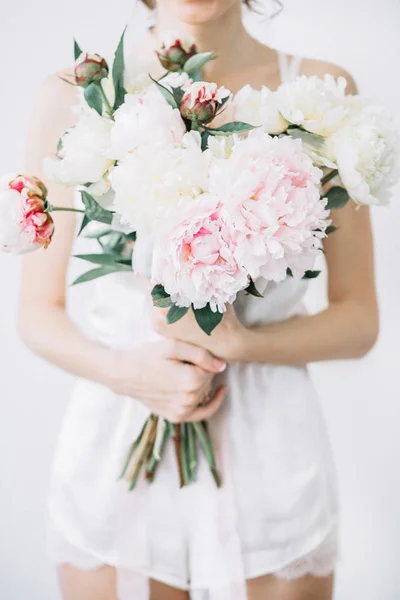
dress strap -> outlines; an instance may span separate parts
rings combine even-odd
[[[281,81],[282,83],[288,81],[293,81],[299,75],[302,61],[302,58],[298,56],[294,56],[290,58],[286,53],[279,51],[277,52]]]

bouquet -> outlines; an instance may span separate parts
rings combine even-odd
[[[79,189],[84,209],[63,208],[50,204],[44,184],[33,176],[11,175],[0,180],[0,249],[10,252],[25,252],[49,245],[54,231],[53,210],[74,210],[83,213],[79,236],[92,220],[105,225],[96,235],[101,252],[78,257],[95,265],[73,283],[79,283],[121,271],[141,271],[151,280],[153,305],[168,309],[167,321],[174,324],[191,309],[199,326],[209,336],[222,320],[227,306],[235,301],[239,291],[261,297],[256,285],[259,278],[279,282],[289,277],[314,278],[320,273],[313,268],[324,238],[335,231],[329,219],[330,211],[344,206],[351,197],[357,204],[386,204],[397,175],[398,138],[392,122],[383,110],[356,96],[345,95],[346,80],[300,76],[293,82],[282,84],[276,92],[244,86],[235,96],[223,87],[201,80],[201,68],[215,58],[212,52],[198,53],[194,38],[181,39],[171,34],[164,39],[157,54],[165,73],[158,79],[141,74],[135,81],[126,81],[122,37],[115,55],[111,75],[106,60],[96,54],[83,53],[75,41],[75,70],[70,82],[79,89],[78,123],[61,138],[54,156],[44,159],[48,177]],[[221,481],[206,423],[169,423],[163,418],[151,414],[130,449],[122,470],[133,490],[143,469],[149,482],[153,479],[169,437],[174,439],[181,486],[196,480],[198,445],[203,450],[217,486]],[[145,269],[134,248],[142,240],[151,240],[151,266]],[[323,187],[332,180],[326,194]]]

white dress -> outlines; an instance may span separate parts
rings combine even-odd
[[[190,590],[193,600],[246,600],[245,580],[267,574],[288,578],[300,577],[308,573],[323,577],[333,571],[337,550],[336,539],[338,518],[335,469],[319,402],[306,368],[253,363],[229,365],[223,376],[228,386],[228,394],[221,409],[210,421],[210,432],[223,478],[223,487],[216,488],[204,459],[200,457],[198,481],[180,490],[172,443],[168,445],[153,484],[141,480],[133,492],[129,492],[126,480],[117,481],[125,454],[149,413],[138,400],[117,395],[101,385],[85,380],[78,381],[66,413],[54,460],[49,502],[48,544],[51,558],[56,563],[69,563],[85,570],[104,564],[117,566],[118,600],[149,600],[148,579],[152,578],[181,589]],[[148,298],[130,273],[107,275],[98,281],[91,309],[91,320],[98,342],[117,348],[132,348],[158,339],[148,319]],[[241,294],[236,303],[237,316],[248,326],[279,321],[304,312],[302,299],[307,288],[307,281],[289,278],[284,283],[257,282],[264,299]],[[296,75],[297,64],[290,70],[281,55],[282,79]]]

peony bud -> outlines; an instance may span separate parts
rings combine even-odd
[[[108,76],[109,72],[109,68],[107,63],[104,58],[97,54],[82,53],[76,61],[74,71],[76,85],[83,87],[88,87],[91,83],[100,81]]]
[[[0,250],[13,253],[25,253],[41,247],[47,248],[51,241],[54,231],[54,223],[52,217],[46,211],[46,202],[47,190],[44,184],[36,177],[27,177],[23,175],[19,175],[13,178],[3,178],[0,182]]]
[[[200,82],[193,82],[187,90],[182,99],[180,109],[183,117],[192,121],[206,124],[212,121],[223,104],[225,99],[230,96],[230,91],[223,87],[218,88],[216,83]]]
[[[163,39],[160,50],[156,51],[161,64],[167,71],[178,71],[182,69],[188,59],[197,53],[197,51],[194,38],[190,36],[183,38],[179,38],[173,35],[170,35]]]

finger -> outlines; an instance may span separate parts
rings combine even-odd
[[[227,390],[226,386],[218,386],[214,396],[207,405],[196,408],[191,414],[190,416],[185,419],[185,422],[197,422],[209,419],[218,411],[225,397]]]
[[[210,372],[217,373],[224,371],[226,367],[226,362],[214,356],[208,351],[198,346],[176,340],[170,340],[167,346],[167,350],[168,358],[190,363]]]

